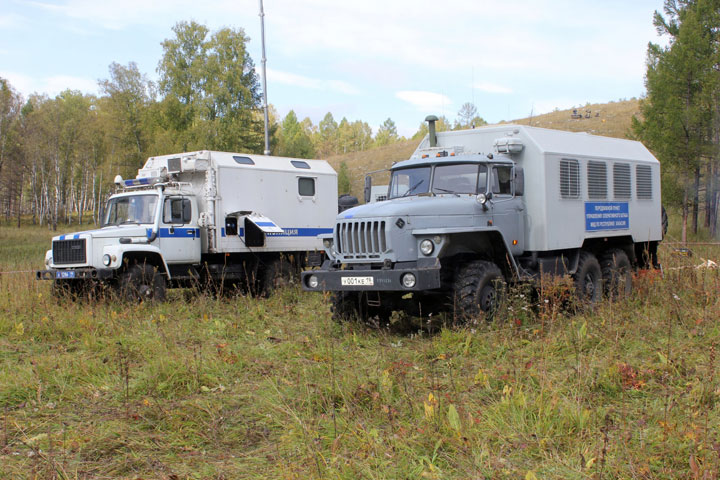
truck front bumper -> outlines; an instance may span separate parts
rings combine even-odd
[[[303,289],[307,291],[405,291],[410,292],[437,289],[441,287],[440,270],[440,263],[435,259],[428,259],[432,262],[421,262],[406,264],[398,264],[390,269],[359,269],[345,270],[333,268],[326,263],[321,269],[302,272],[301,279]],[[412,278],[415,282],[408,282]]]
[[[98,269],[90,267],[84,267],[86,268],[63,269],[56,269],[40,270],[36,271],[36,278],[39,280],[106,280],[113,278],[115,275],[116,270],[112,269]]]

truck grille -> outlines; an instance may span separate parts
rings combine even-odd
[[[385,221],[349,221],[336,224],[335,232],[335,243],[338,252],[346,258],[380,258],[380,255],[388,250],[386,235],[386,225]]]
[[[79,264],[86,263],[86,239],[72,239],[70,240],[59,240],[53,241],[53,261],[55,265],[70,264]]]

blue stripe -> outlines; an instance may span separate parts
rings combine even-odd
[[[294,237],[317,237],[317,235],[330,233],[334,232],[332,228],[284,228],[284,233],[266,233],[267,236]]]
[[[200,238],[200,230],[197,228],[174,228],[174,230],[171,234],[170,228],[160,228],[158,234],[158,238]],[[146,233],[148,238],[152,235],[152,229],[147,229]]]
[[[276,225],[272,222],[254,222],[259,226],[263,226],[276,227]]]
[[[284,228],[282,233],[266,233],[267,236],[276,237],[315,237],[321,234],[333,233],[333,228]],[[244,228],[239,228],[237,235],[241,237],[245,235]],[[222,236],[226,237],[227,234],[224,228],[221,228]]]
[[[226,232],[224,227],[221,227],[221,237],[226,237]]]

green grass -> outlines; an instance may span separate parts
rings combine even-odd
[[[716,478],[720,468],[717,358],[720,276],[717,270],[694,269],[701,257],[720,261],[719,248],[697,247],[693,258],[683,257],[661,247],[665,274],[638,277],[632,298],[574,314],[558,305],[565,288],[560,281],[532,307],[515,292],[497,321],[450,328],[437,323],[408,335],[331,322],[327,297],[287,288],[268,300],[245,297],[218,299],[171,290],[167,304],[126,306],[110,302],[84,303],[59,302],[49,296],[49,285],[27,273],[3,274],[0,283],[0,478],[144,478],[419,479],[514,478]],[[46,229],[0,227],[0,265],[4,271],[39,269],[51,235]]]

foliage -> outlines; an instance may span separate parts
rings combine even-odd
[[[460,108],[457,119],[453,127],[453,130],[466,129],[479,127],[487,124],[487,122],[479,116],[475,105],[469,102],[465,102]]]
[[[155,101],[155,86],[145,75],[140,73],[136,63],[130,62],[127,67],[113,62],[109,68],[110,79],[99,80],[100,91],[105,94],[105,103],[101,110],[107,117],[109,140],[117,150],[127,167],[137,169],[145,163],[152,130],[149,106]]]
[[[166,40],[162,43],[164,53],[158,68],[160,76],[160,89],[163,96],[163,125],[175,140],[174,150],[184,151],[203,149],[261,152],[264,146],[264,134],[260,114],[260,88],[253,62],[246,49],[247,37],[242,29],[223,28],[207,38],[209,32],[206,26],[193,22],[180,22],[173,27],[175,38]]]
[[[349,194],[351,190],[351,183],[349,174],[349,170],[346,161],[341,161],[338,171],[338,179],[337,177],[338,185],[338,195]]]
[[[720,81],[717,74],[717,60],[720,50],[718,31],[720,27],[720,6],[716,0],[665,0],[666,18],[656,11],[653,21],[659,33],[670,38],[666,48],[656,44],[649,44],[646,80],[647,98],[641,102],[642,120],[636,119],[633,125],[635,132],[657,155],[663,164],[663,184],[669,193],[679,192],[675,195],[665,195],[665,200],[683,208],[683,225],[686,225],[691,205],[693,210],[693,231],[697,233],[701,175],[706,171],[706,225],[715,231],[717,220],[717,173],[720,166],[720,141],[717,130],[720,120],[718,97],[720,93]]]
[[[380,127],[375,137],[375,144],[378,146],[382,146],[398,141],[399,137],[395,123],[391,118],[387,118]]]
[[[315,152],[311,137],[312,133],[309,129],[311,125],[307,125],[309,121],[298,122],[295,112],[291,110],[285,117],[282,123],[281,128],[278,134],[278,155],[282,156],[302,158],[312,158]]]

